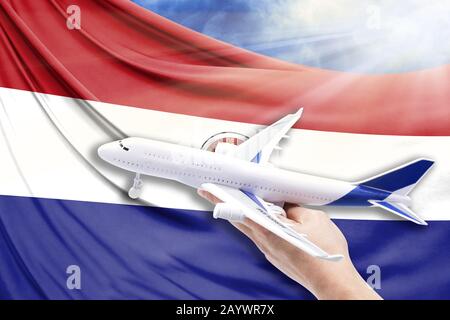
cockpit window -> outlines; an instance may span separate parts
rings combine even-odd
[[[129,148],[124,146],[121,140],[120,139],[119,144],[120,146],[123,150],[128,151],[129,151]]]

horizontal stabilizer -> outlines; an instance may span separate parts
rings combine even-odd
[[[408,220],[420,225],[429,225],[423,219],[416,214],[404,204],[385,201],[368,200],[370,201],[368,202],[374,205],[397,215]]]

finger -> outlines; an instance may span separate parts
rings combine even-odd
[[[249,227],[243,223],[230,222],[230,223],[244,234],[256,245],[258,249],[264,253],[267,251],[267,245],[264,244],[261,240],[260,236],[256,235],[256,233]]]
[[[266,228],[248,218],[245,218],[242,223],[252,235],[255,242],[265,240],[270,241],[271,237],[275,236],[275,234]]]
[[[212,203],[215,204],[223,202],[221,200],[210,193],[206,191],[201,189],[197,189],[197,193],[202,197]]]
[[[317,210],[314,210],[297,206],[291,206],[286,212],[286,216],[290,219],[295,221],[301,224],[304,223],[307,218],[309,214],[312,214],[317,212]]]
[[[286,202],[285,204],[284,202],[283,209],[286,211],[290,210],[290,209],[295,207],[299,207],[299,205],[292,203],[290,203]]]
[[[301,218],[306,209],[299,206],[299,205],[291,203],[285,203],[283,207],[286,213],[286,218],[293,220],[299,223],[302,223],[302,219]]]
[[[244,225],[250,229],[253,233],[261,235],[265,235],[272,232],[263,227],[259,224],[248,218],[245,218],[243,222]]]
[[[253,231],[247,226],[243,223],[239,222],[229,222],[236,228],[247,236],[249,237],[253,236]]]
[[[267,253],[270,251],[269,248],[275,246],[278,241],[282,240],[280,237],[271,231],[251,220],[246,218],[245,224],[249,229],[252,235],[251,239],[263,253]]]

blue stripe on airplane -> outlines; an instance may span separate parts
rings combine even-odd
[[[420,160],[393,171],[382,175],[378,177],[362,183],[365,186],[373,188],[385,190],[393,192],[402,188],[408,186],[415,184],[426,172],[433,164],[434,162],[430,160],[424,159]]]
[[[241,189],[239,190],[242,192],[254,202],[266,212],[266,208],[264,206],[258,199],[255,195],[249,192],[245,191]]]
[[[378,203],[386,208],[387,208],[396,212],[400,215],[406,217],[407,217],[415,221],[418,221],[415,217],[411,216],[405,212],[388,202],[383,201]]]
[[[261,158],[261,152],[258,152],[256,156],[250,161],[252,162],[259,163]]]
[[[342,197],[328,204],[330,206],[369,206],[373,205],[368,202],[370,200],[383,200],[387,198],[391,193],[389,192],[360,185],[356,187],[348,193]]]

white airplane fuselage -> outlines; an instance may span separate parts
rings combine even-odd
[[[388,193],[380,190],[368,188],[361,188],[351,183],[332,179],[303,174],[274,167],[270,165],[263,165],[238,159],[222,154],[189,147],[142,138],[129,138],[105,144],[98,149],[98,153],[101,158],[115,166],[131,172],[173,180],[198,189],[203,183],[211,183],[228,186],[233,188],[252,193],[269,202],[286,202],[318,206],[329,205],[339,205],[372,206],[367,200],[390,197],[392,201],[408,204],[410,200],[409,197]]]

